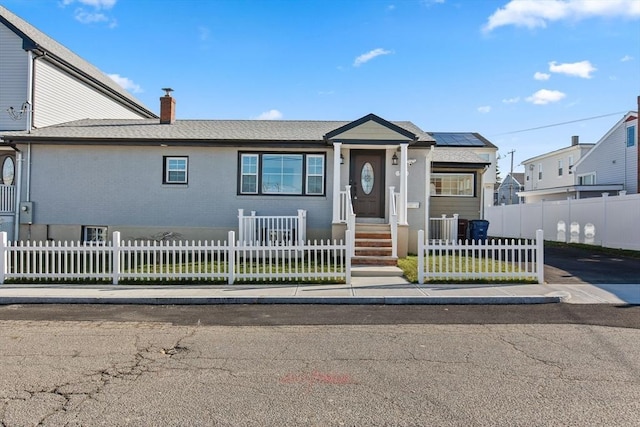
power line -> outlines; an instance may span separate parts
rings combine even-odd
[[[558,123],[547,125],[531,128],[519,130],[496,134],[493,136],[498,136],[519,133],[536,130],[558,126],[574,123],[591,120],[617,115],[624,114],[628,111],[623,111],[621,112],[610,113],[604,115],[596,116],[580,119]]]

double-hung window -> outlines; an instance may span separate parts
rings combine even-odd
[[[433,173],[431,176],[431,196],[453,196],[474,197],[474,173]]]
[[[163,184],[187,184],[188,180],[188,157],[174,157],[164,156],[164,169]]]
[[[558,160],[558,176],[562,176],[563,174],[563,160]]]
[[[325,195],[325,154],[285,153],[241,153],[239,159],[239,175],[238,190],[239,194],[282,195]]]

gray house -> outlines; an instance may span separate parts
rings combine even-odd
[[[21,152],[29,152],[28,167],[23,168],[19,181],[30,184],[22,187],[19,197],[22,209],[19,236],[20,240],[99,240],[108,238],[110,231],[119,230],[125,239],[145,239],[171,235],[187,239],[226,239],[229,230],[241,230],[244,216],[271,217],[297,216],[305,225],[295,230],[308,239],[341,238],[349,228],[363,236],[361,244],[375,248],[359,251],[364,255],[384,259],[417,251],[417,230],[429,228],[431,216],[457,213],[470,219],[481,218],[484,200],[484,188],[493,188],[493,181],[485,182],[486,171],[495,164],[495,146],[471,134],[458,134],[454,141],[440,147],[436,138],[410,122],[391,122],[373,114],[351,121],[175,120],[175,100],[169,93],[162,97],[160,119],[87,119],[36,129],[30,133],[14,132],[4,135],[5,142]],[[387,239],[382,235],[391,236],[393,252]]]
[[[0,134],[6,131],[26,131],[83,118],[112,118],[129,119],[156,118],[158,117],[101,71],[0,5]],[[0,230],[14,234],[15,210],[15,175],[23,163],[22,152],[17,153],[6,145],[0,148],[0,162],[3,180],[0,186]]]
[[[510,205],[520,203],[520,198],[517,193],[524,190],[524,184],[525,174],[521,172],[519,173],[515,172],[508,174],[498,187],[496,193],[496,203]]]

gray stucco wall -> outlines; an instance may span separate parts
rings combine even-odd
[[[211,237],[196,233],[204,238],[225,238],[227,230],[236,230],[238,225],[238,209],[243,208],[247,214],[254,209],[258,215],[296,215],[298,209],[307,209],[308,237],[331,237],[331,208],[332,186],[326,185],[326,196],[237,196],[237,178],[238,148],[173,147],[75,146],[32,145],[30,199],[34,204],[34,224],[31,228],[33,234],[43,226],[49,225],[49,238],[57,226],[72,226],[64,234],[78,234],[80,225],[110,226],[128,230],[131,237],[148,235],[163,231],[181,230],[181,234],[191,235],[190,230],[211,230]],[[188,185],[163,185],[163,156],[188,156]],[[326,175],[332,175],[332,158],[326,155]],[[23,185],[22,200],[27,200],[26,185]],[[27,165],[23,169],[23,182],[27,181]]]

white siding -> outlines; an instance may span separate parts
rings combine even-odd
[[[625,166],[626,138],[626,127],[623,125],[614,130],[608,137],[593,148],[591,153],[575,168],[575,174],[580,175],[588,174],[596,172],[596,184],[624,184]],[[629,164],[630,159],[627,159],[627,167]]]
[[[0,130],[25,130],[27,126],[26,114],[19,120],[13,120],[6,111],[10,106],[19,111],[28,96],[28,74],[29,60],[27,52],[22,49],[22,39],[2,24],[0,24]]]
[[[570,186],[575,185],[576,169],[570,170],[569,165],[570,165],[569,158],[573,157],[573,165],[590,150],[593,145],[581,146],[583,145],[575,145],[544,156],[540,156],[524,163],[525,169],[525,176],[524,181],[525,191],[546,189]],[[559,175],[558,160],[562,160],[562,175]],[[542,164],[542,179],[539,179],[539,169]],[[529,167],[533,164],[533,168]]]
[[[134,119],[142,117],[109,98],[97,90],[55,67],[46,61],[40,59],[36,61],[35,72],[36,81],[34,107],[34,126],[41,127],[86,118],[111,118]]]

